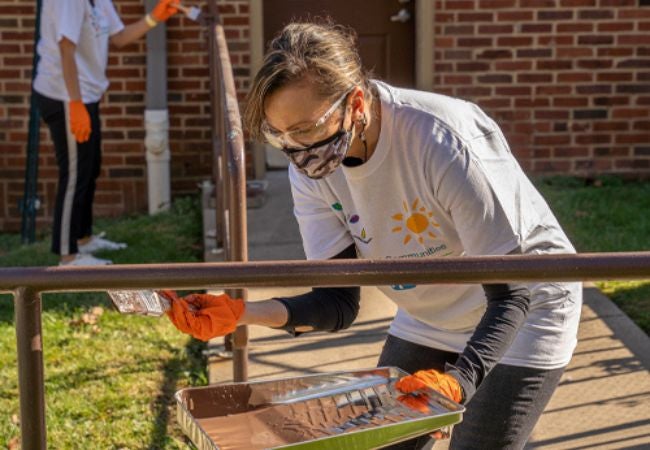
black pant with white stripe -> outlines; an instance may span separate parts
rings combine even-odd
[[[91,119],[92,131],[89,140],[83,143],[78,143],[70,131],[69,109],[67,103],[37,94],[41,115],[48,126],[54,144],[59,174],[52,237],[52,252],[61,255],[77,254],[77,240],[91,235],[93,219],[92,212],[97,176],[99,176],[101,164],[101,128],[100,130],[99,102],[85,104]]]

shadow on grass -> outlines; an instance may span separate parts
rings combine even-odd
[[[153,402],[153,406],[155,417],[154,426],[150,435],[148,449],[153,450],[164,448],[166,443],[171,439],[168,427],[170,423],[170,417],[174,415],[176,406],[174,395],[178,388],[178,382],[181,375],[189,373],[190,385],[207,385],[207,377],[206,362],[201,354],[206,344],[191,338],[186,345],[186,359],[176,358],[170,359],[163,367],[164,378],[159,390],[159,394]]]
[[[114,308],[106,293],[102,292],[85,292],[81,293],[47,293],[42,295],[43,305],[43,312],[58,312],[66,315],[72,317],[80,311],[89,309],[94,306],[100,306],[110,310]],[[0,324],[14,322],[14,300],[12,295],[8,294],[0,294]]]

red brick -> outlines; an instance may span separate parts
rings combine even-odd
[[[486,71],[489,69],[489,65],[487,63],[475,62],[469,62],[465,63],[456,63],[456,67],[459,72],[465,72]]]
[[[603,35],[597,34],[599,35],[584,35],[578,36],[578,41],[576,42],[580,45],[612,45],[614,42],[614,35]]]
[[[519,47],[530,46],[533,42],[533,38],[528,36],[506,36],[497,38],[497,45],[503,47]]]
[[[618,19],[646,19],[650,18],[650,8],[638,8],[634,9],[622,9],[618,11]]]
[[[650,44],[650,34],[643,34],[629,35],[621,34],[616,37],[617,45],[624,45],[637,46],[646,45]]]
[[[608,69],[613,66],[613,61],[609,60],[601,59],[585,59],[581,60],[577,60],[576,67],[580,69],[590,69],[597,70]]]
[[[569,58],[592,57],[594,54],[594,49],[587,47],[561,47],[556,49],[556,54],[558,58]]]
[[[561,134],[559,135],[538,135],[534,137],[533,141],[534,145],[553,146],[562,145],[566,145],[570,144],[571,138],[570,134]]]
[[[471,0],[450,0],[445,2],[445,10],[473,10],[477,7],[475,1]]]
[[[535,63],[538,70],[569,70],[573,68],[573,60],[539,60]]]
[[[470,24],[458,25],[448,25],[444,26],[444,34],[447,35],[458,35],[456,34],[467,35],[474,34],[474,25]]]
[[[590,156],[590,152],[589,148],[583,147],[561,147],[553,149],[552,153],[554,157],[562,158],[566,158],[585,157]]]
[[[516,22],[514,23],[523,22],[528,22],[532,21],[534,16],[532,11],[515,10],[513,11],[498,11],[497,14],[496,22]],[[524,2],[525,5],[527,2]]]
[[[517,2],[514,0],[479,0],[479,4],[478,7],[482,9],[486,9],[490,10],[495,9],[510,8],[514,8]]]
[[[454,74],[452,75],[445,75],[443,78],[445,84],[470,84],[472,81],[472,77],[467,75],[458,75]]]
[[[457,18],[458,22],[470,22],[474,23],[481,22],[493,22],[493,17],[494,17],[492,13],[478,12],[471,13],[459,13]]]
[[[617,106],[626,105],[630,105],[630,98],[627,96],[605,96],[603,97],[592,97],[592,101],[595,106],[608,106],[619,105]]]
[[[527,108],[531,109],[542,108],[547,108],[551,103],[548,97],[538,97],[528,98],[524,97],[522,98],[515,98],[515,108]]]
[[[493,64],[495,69],[501,71],[528,71],[532,69],[532,61],[497,61]]]
[[[544,47],[551,46],[570,46],[575,45],[574,35],[542,35],[538,36],[537,40],[539,45]]]
[[[487,49],[489,50],[484,50],[477,54],[476,57],[478,59],[508,59],[512,58],[512,51],[508,49]],[[469,60],[469,54],[467,58]]]
[[[634,49],[630,48],[618,47],[602,47],[597,49],[597,57],[621,57],[632,56],[634,53]]]
[[[646,108],[616,108],[611,111],[611,116],[613,119],[620,118],[631,118],[646,117],[650,117],[650,111]]]
[[[638,0],[600,0],[599,3],[601,7],[616,7],[633,6],[637,6],[637,4]]]
[[[540,21],[551,20],[569,20],[573,18],[573,10],[561,10],[555,9],[553,10],[541,10],[537,12],[537,19]]]
[[[585,97],[553,97],[553,107],[585,107],[589,106],[589,99]]]
[[[465,60],[472,59],[472,50],[444,50],[443,55],[444,53],[444,60]],[[435,60],[441,60],[442,58],[437,51],[438,55]]]
[[[560,0],[560,7],[592,7],[596,6],[596,0]]]
[[[637,120],[639,121],[634,121],[632,127],[633,130],[646,131],[648,134],[648,143],[650,143],[650,121],[648,120]],[[648,112],[646,109],[646,117],[648,116]]]
[[[552,33],[552,25],[545,23],[530,23],[528,24],[522,24],[519,31],[522,33]]]
[[[620,134],[615,136],[615,144],[647,144],[648,142],[649,136],[648,132],[638,134]]]
[[[597,30],[600,32],[609,32],[630,31],[634,31],[634,22],[603,22],[597,24]]]
[[[531,73],[521,73],[517,74],[517,83],[549,83],[553,81],[553,76],[548,73],[544,73],[535,72]]]
[[[588,32],[592,32],[594,28],[594,24],[590,23],[584,23],[571,22],[567,23],[561,23],[557,24],[557,31],[560,33],[569,33]]]
[[[609,82],[626,81],[632,81],[633,74],[625,72],[600,72],[596,74],[596,80],[604,82],[609,81]]]
[[[509,24],[490,24],[486,25],[478,25],[478,34],[510,34],[514,31],[514,26]]]
[[[627,131],[629,128],[629,122],[618,122],[608,121],[602,122],[598,121],[600,122],[595,122],[593,127],[594,131]]]
[[[518,96],[522,96],[531,95],[531,91],[532,91],[530,86],[498,86],[495,88],[495,92],[497,95]]]
[[[448,48],[455,47],[455,42],[454,44],[455,39],[451,37],[436,37],[434,40],[434,44],[436,48]],[[459,43],[458,46],[462,46],[464,45]]]
[[[541,109],[539,110],[535,110],[533,116],[537,119],[565,120],[569,119],[569,112],[566,110],[545,110]]]

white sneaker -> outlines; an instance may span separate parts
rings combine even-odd
[[[58,266],[100,266],[113,264],[111,260],[98,258],[92,255],[88,254],[77,253],[74,259],[70,261],[66,262],[60,262]]]
[[[105,233],[103,232],[98,235],[93,235],[89,241],[85,244],[78,245],[78,249],[79,253],[87,254],[91,254],[103,250],[119,250],[127,248],[127,243],[122,243],[114,242],[107,239],[104,239]]]

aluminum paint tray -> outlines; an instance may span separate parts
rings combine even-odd
[[[407,373],[394,366],[355,371],[326,373],[293,378],[225,384],[182,389],[176,393],[178,423],[199,450],[320,449],[360,450],[378,448],[453,425],[461,421],[464,407],[429,389],[406,395],[394,389],[395,382]]]

